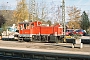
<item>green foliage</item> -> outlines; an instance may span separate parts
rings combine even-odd
[[[89,28],[89,24],[90,25],[88,16],[85,11],[84,11],[81,16],[81,28],[87,31],[87,29]]]
[[[0,28],[1,28],[3,24],[4,24],[6,20],[5,19],[1,14],[0,16]]]
[[[5,24],[3,24],[1,28],[2,28],[3,31],[6,31],[7,29],[7,25]]]
[[[76,34],[73,34],[73,38],[78,39],[83,35]]]
[[[2,34],[3,30],[4,29],[0,28],[0,37]]]

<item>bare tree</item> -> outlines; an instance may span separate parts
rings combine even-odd
[[[60,6],[57,6],[56,13],[55,11],[56,15],[56,20],[54,21],[58,21],[56,22],[60,23],[61,15],[61,10]]]
[[[42,1],[41,5],[40,3],[41,7],[39,11],[41,10],[40,15],[41,20],[44,22],[46,19],[47,21],[48,11],[48,10],[45,2]]]

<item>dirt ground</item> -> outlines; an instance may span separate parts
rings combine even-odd
[[[85,52],[89,52],[90,54],[90,44],[83,44],[83,48],[81,50],[79,46],[80,45],[76,45],[76,47],[74,48],[72,48],[72,44],[70,43],[57,43],[59,44],[53,43],[41,43],[37,42],[39,43],[33,42],[25,42],[11,41],[4,41],[0,40],[0,46],[3,47],[12,47],[23,48],[27,48],[40,49],[44,49],[53,50],[57,50],[70,51],[76,51]]]

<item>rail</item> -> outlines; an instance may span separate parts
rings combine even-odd
[[[0,59],[8,60],[6,59],[11,60],[90,60],[90,54],[89,53],[87,54],[88,53],[79,54],[78,51],[76,55],[74,52],[74,54],[70,52],[69,54],[65,52],[66,53],[56,53],[59,51],[54,52],[50,51],[52,52],[44,51],[39,50],[41,51],[39,51],[36,49],[37,50],[33,49],[35,50],[31,49],[33,50],[29,49],[31,50],[25,49],[27,50],[19,49],[14,49],[4,48],[0,48]]]

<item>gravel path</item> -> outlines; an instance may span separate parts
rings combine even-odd
[[[57,50],[70,51],[76,51],[85,52],[89,52],[90,54],[90,44],[84,44],[82,49],[81,50],[77,44],[77,47],[73,48],[72,49],[72,44],[68,43],[57,43],[59,44],[53,43],[39,43],[29,42],[25,42],[11,41],[4,41],[0,40],[0,46],[3,47],[12,47],[23,48],[27,48],[40,49],[44,49],[53,50]]]

